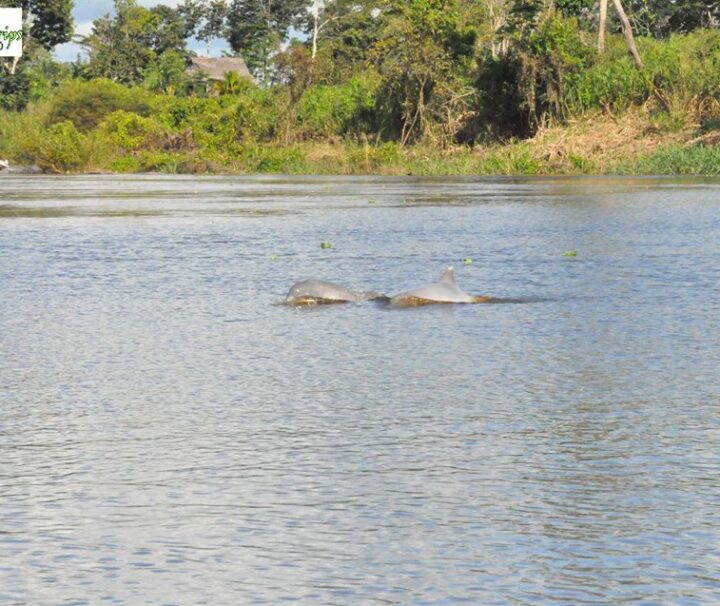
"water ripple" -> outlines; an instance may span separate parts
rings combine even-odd
[[[177,178],[144,177],[3,178],[0,238],[0,604],[384,604],[714,604],[720,602],[720,384],[717,378],[720,332],[718,182],[696,180],[606,179]],[[435,279],[446,264],[455,262],[463,289],[518,304],[390,310],[369,304],[302,310],[277,305],[292,281],[312,276],[393,294]]]

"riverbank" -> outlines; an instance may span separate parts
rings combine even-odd
[[[395,113],[385,103],[377,74],[369,70],[340,83],[307,85],[300,93],[289,86],[258,87],[246,82],[226,91],[222,86],[206,97],[125,85],[102,78],[65,80],[20,111],[0,111],[0,159],[9,159],[12,166],[38,166],[46,173],[106,173],[249,174],[262,173],[356,175],[604,175],[720,175],[720,78],[716,66],[720,51],[720,31],[701,31],[664,40],[641,40],[640,47],[648,62],[642,72],[633,68],[621,39],[610,38],[605,56],[586,60],[585,67],[569,69],[559,89],[543,88],[542,98],[556,98],[557,108],[533,111],[534,125],[529,129],[529,115],[522,99],[515,99],[513,112],[503,113],[508,89],[520,93],[522,86],[504,80],[501,92],[481,86],[468,92],[477,97],[472,108],[457,117],[436,115],[415,138],[404,138]]]
[[[720,131],[701,132],[697,125],[690,124],[672,128],[665,126],[665,117],[655,115],[644,109],[636,109],[617,117],[600,113],[545,128],[531,139],[491,145],[470,147],[462,146],[439,149],[425,144],[400,149],[393,145],[371,146],[324,143],[311,143],[275,150],[279,155],[293,153],[293,161],[279,162],[277,168],[282,172],[301,174],[459,175],[648,175],[653,174],[720,175],[720,149],[714,145],[720,140]],[[243,173],[244,164],[241,160],[236,169]]]
[[[70,143],[83,144],[80,133],[60,132],[68,141],[56,140],[53,153],[47,146],[43,155],[40,141],[37,147],[39,154],[18,154],[9,158],[14,165],[34,163],[51,174],[159,172],[173,174],[243,174],[266,173],[348,175],[650,175],[720,175],[720,130],[703,130],[699,125],[690,123],[673,124],[667,115],[644,108],[634,108],[619,116],[600,112],[541,129],[533,138],[499,144],[439,148],[426,143],[402,147],[395,143],[372,144],[335,138],[286,144],[270,143],[239,146],[229,151],[208,153],[195,149],[171,151],[140,149],[110,154],[105,146],[88,145],[87,151],[74,150]]]

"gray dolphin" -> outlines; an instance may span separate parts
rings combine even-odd
[[[420,306],[429,304],[450,303],[486,303],[492,301],[492,297],[470,295],[459,288],[455,280],[454,269],[451,265],[445,271],[437,283],[411,290],[391,297],[390,306]]]
[[[383,294],[371,291],[353,291],[339,285],[324,281],[316,280],[304,280],[296,283],[291,287],[285,300],[286,305],[301,306],[355,302],[360,302],[386,298]]]

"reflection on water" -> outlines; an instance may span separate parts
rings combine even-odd
[[[150,177],[2,178],[0,217],[0,604],[277,604],[287,600],[307,604],[712,604],[720,602],[720,380],[720,292],[720,183],[642,179],[507,179],[191,178]],[[393,294],[435,280],[445,266],[470,256],[476,262],[456,269],[465,291],[527,302],[523,305],[436,306],[393,311],[370,303],[300,310],[276,305],[293,281],[314,277]]]

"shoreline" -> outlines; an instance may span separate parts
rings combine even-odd
[[[12,166],[17,163],[10,157],[11,168],[0,174],[128,174],[249,175],[272,174],[332,176],[354,175],[373,176],[635,176],[688,175],[709,177],[720,176],[720,129],[700,134],[699,125],[689,124],[677,129],[663,128],[655,114],[636,108],[619,117],[598,113],[564,123],[546,127],[530,139],[485,145],[448,147],[443,149],[425,142],[404,147],[392,142],[372,144],[343,139],[299,141],[286,143],[248,143],[233,150],[210,154],[199,150],[172,153],[145,148],[127,150],[104,157],[89,157],[81,168],[65,171],[46,165],[37,157],[35,165]]]

